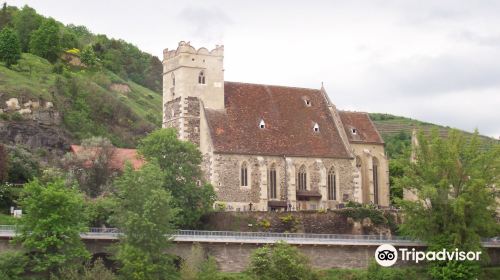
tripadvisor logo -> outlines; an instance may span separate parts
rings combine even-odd
[[[401,261],[412,261],[416,263],[423,261],[448,261],[452,260],[459,261],[479,261],[482,251],[468,251],[470,252],[460,251],[457,249],[450,251],[443,249],[439,251],[416,251],[415,249],[401,248],[398,250],[393,246],[389,244],[382,244],[375,250],[375,259],[378,264],[382,266],[387,267],[394,265],[398,259],[399,254]]]

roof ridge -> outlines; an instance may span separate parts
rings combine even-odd
[[[279,85],[263,84],[254,83],[242,82],[226,81],[223,83],[231,83],[244,84],[251,85],[264,86],[271,87],[288,88],[299,89],[315,91],[321,91],[321,89],[308,88],[304,87],[288,86]]]

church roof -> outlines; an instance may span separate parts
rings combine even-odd
[[[328,157],[349,158],[349,154],[342,142],[341,138],[332,118],[326,101],[321,90],[245,83],[224,82],[225,110],[205,109],[207,119],[214,146],[215,152],[243,154],[301,156]],[[259,127],[263,124],[264,128]],[[317,127],[318,131],[313,130]]]
[[[350,142],[355,143],[365,143],[384,144],[384,143],[378,131],[367,113],[360,112],[338,111],[345,130]]]

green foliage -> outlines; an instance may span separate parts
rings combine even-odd
[[[464,280],[473,279],[477,278],[480,273],[480,264],[468,261],[450,261],[448,262],[433,262],[429,264],[429,273],[433,279],[454,280]]]
[[[101,137],[92,137],[82,141],[82,151],[76,154],[70,153],[65,156],[64,161],[65,168],[78,182],[81,190],[88,196],[93,198],[98,196],[110,189],[110,185],[116,174],[112,169],[110,163],[115,152],[115,148],[108,139]]]
[[[288,232],[296,232],[297,230],[296,226],[300,223],[299,222],[297,218],[292,214],[286,214],[288,215],[281,216],[280,219],[283,225],[285,230]]]
[[[32,7],[25,6],[17,12],[13,20],[14,22],[14,26],[19,36],[22,52],[29,52],[29,46],[32,33],[39,28],[42,23],[43,17],[37,13]]]
[[[10,182],[15,183],[22,183],[26,182],[30,180],[38,175],[40,171],[38,162],[32,154],[26,149],[20,146],[17,146],[8,150],[8,163],[9,161],[8,170],[8,177]]]
[[[266,219],[264,219],[260,220],[257,224],[257,226],[261,228],[263,230],[267,231],[269,230],[271,226],[271,222],[270,221]]]
[[[6,2],[4,2],[2,8],[0,12],[0,30],[11,25],[12,17],[12,7],[8,7]]]
[[[153,132],[140,141],[138,148],[140,154],[144,156],[146,160],[158,162],[164,177],[164,188],[172,193],[174,205],[181,210],[178,222],[180,227],[187,229],[197,227],[200,219],[204,214],[210,211],[215,200],[215,194],[211,185],[207,183],[203,183],[199,186],[200,182],[204,182],[200,167],[201,161],[201,154],[196,146],[192,142],[178,140],[175,129],[160,129]]]
[[[160,168],[154,161],[150,161],[137,171],[133,171],[130,165],[126,167],[124,174],[115,181],[117,191],[115,209],[117,224],[124,234],[123,238],[119,243],[116,257],[121,263],[120,273],[128,279],[168,279],[174,274],[172,259],[163,253],[170,243],[168,236],[174,229],[173,222],[178,210],[172,207],[172,201],[170,193],[163,188],[164,182],[162,176],[158,176],[161,172]]]
[[[114,280],[118,279],[116,275],[110,270],[105,267],[103,261],[100,259],[98,259],[92,264],[89,262],[82,266],[78,266],[60,269],[57,273],[51,275],[50,279],[53,280]]]
[[[35,179],[25,185],[20,201],[20,205],[25,213],[19,222],[17,235],[15,241],[22,244],[23,248],[30,252],[31,260],[30,266],[34,272],[54,272],[63,267],[70,267],[90,257],[80,238],[80,232],[85,231],[86,218],[84,214],[84,205],[82,195],[77,191],[75,186],[68,187],[63,179],[57,178],[51,182],[43,183]]]
[[[23,120],[23,119],[22,115],[18,112],[14,112],[13,114],[12,112],[10,119],[13,121],[19,121]]]
[[[273,245],[267,245],[254,251],[251,256],[250,264],[248,269],[248,273],[258,280],[299,280],[318,279],[317,273],[312,269],[306,256],[302,255],[296,248],[283,242],[280,242]]]
[[[8,175],[8,157],[6,149],[4,145],[0,143],[0,184],[1,184],[7,181]]]
[[[114,202],[115,202],[112,198],[105,196],[100,196],[93,199],[88,198],[85,203],[87,216],[89,220],[89,226],[94,227],[100,227],[104,226],[109,227],[114,227],[113,223],[111,219],[114,213],[115,206]]]
[[[19,280],[24,279],[23,275],[25,274],[25,270],[27,266],[28,262],[28,257],[22,252],[7,251],[0,253],[0,279],[7,280]]]
[[[422,132],[418,136],[418,146],[415,151],[417,161],[406,164],[404,171],[404,176],[395,182],[402,188],[407,188],[418,195],[418,201],[400,201],[405,214],[404,222],[401,227],[402,233],[427,242],[430,248],[437,250],[443,249],[480,250],[480,237],[499,235],[500,227],[496,220],[496,192],[495,187],[500,183],[497,175],[500,168],[500,144],[492,143],[486,147],[480,142],[477,133],[467,141],[462,134],[456,131],[452,131],[447,138],[441,138],[435,130],[431,136],[425,136]],[[445,276],[444,270],[475,271],[454,264],[438,265],[444,269],[438,269]]]
[[[398,280],[417,279],[417,275],[416,275],[415,271],[407,269],[396,269],[392,267],[386,268],[379,265],[374,261],[372,261],[369,266],[367,272],[366,279],[375,280]]]
[[[81,57],[81,62],[85,64],[87,66],[91,68],[96,66],[97,62],[97,58],[95,53],[92,47],[91,46],[87,46],[82,50],[81,54],[80,59]]]
[[[9,28],[3,28],[0,33],[0,61],[5,63],[6,67],[10,68],[12,64],[17,64],[17,63],[21,56],[21,52],[19,40],[17,35],[13,29]]]
[[[43,58],[44,58],[53,63],[59,58],[59,54],[62,50],[61,45],[60,28],[57,22],[54,19],[50,18],[44,20],[39,28],[31,34],[30,45],[30,52]]]
[[[387,219],[384,215],[383,211],[376,209],[371,209],[368,207],[360,207],[356,208],[347,208],[340,210],[343,214],[355,220],[360,221],[364,219],[364,218],[368,218],[376,225],[384,225],[388,223]]]

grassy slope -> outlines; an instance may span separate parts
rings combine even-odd
[[[78,80],[79,90],[90,96],[90,100],[98,98],[122,105],[132,111],[127,121],[112,121],[96,114],[91,114],[94,123],[104,126],[102,130],[111,137],[118,146],[133,146],[139,133],[134,125],[139,123],[144,127],[153,128],[158,126],[161,119],[161,107],[162,99],[161,94],[154,92],[131,81],[122,79],[113,73],[104,69],[93,71],[82,69],[66,69],[62,75],[53,73],[53,65],[44,59],[30,54],[24,53],[19,63],[12,70],[0,65],[0,101],[3,108],[5,101],[12,97],[18,98],[21,102],[25,102],[29,99],[39,99],[53,102],[57,110],[63,111],[68,109],[67,103],[71,97],[62,97],[53,94],[55,81],[58,77],[66,81],[73,79]],[[113,83],[129,84],[131,92],[123,93],[111,91],[108,87]],[[116,112],[110,111],[108,115],[113,116]],[[108,108],[116,108],[116,104],[114,104]],[[91,110],[94,106],[89,103]],[[133,139],[123,139],[129,137]]]
[[[421,129],[427,132],[437,128],[441,136],[446,136],[451,128],[420,121],[409,118],[387,114],[377,113],[371,113],[369,114],[375,125],[379,131],[384,140],[389,137],[396,135],[402,131],[411,135],[413,129]],[[484,136],[480,136],[484,140],[491,141],[492,138]],[[465,132],[468,136],[472,134],[469,132]]]

